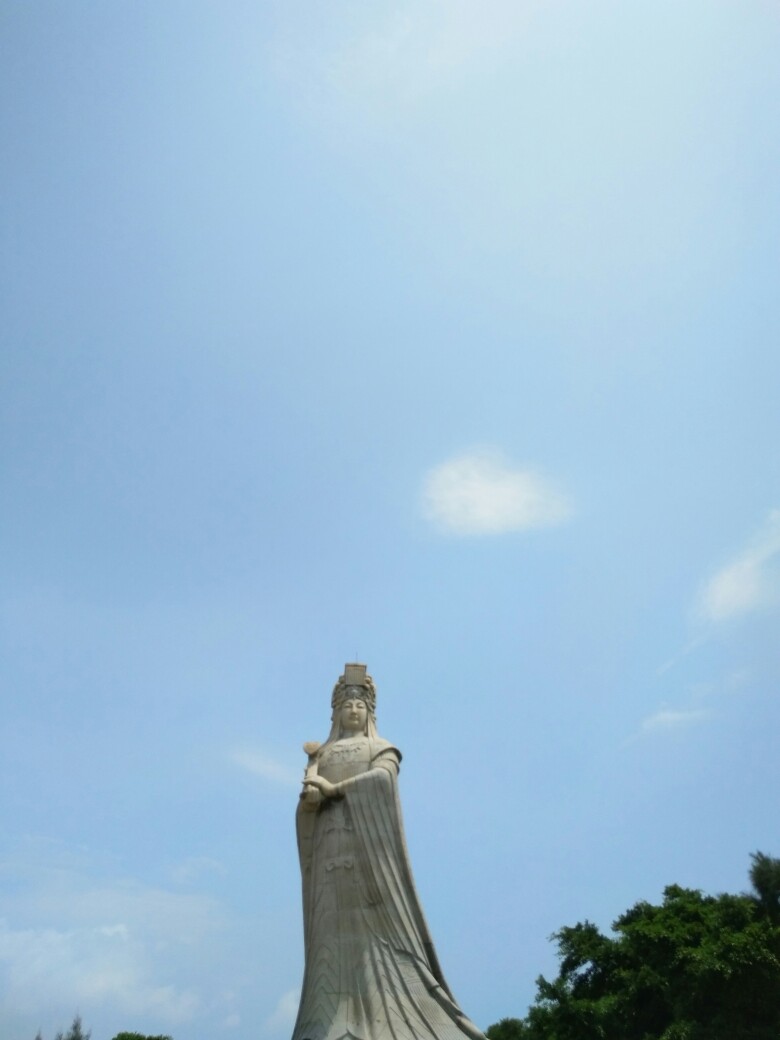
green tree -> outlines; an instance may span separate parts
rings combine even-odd
[[[749,874],[754,893],[754,897],[764,914],[776,925],[780,924],[780,859],[775,859],[761,852],[751,853],[752,863]]]
[[[525,1040],[530,1035],[523,1020],[515,1018],[504,1018],[497,1023],[489,1027],[486,1031],[487,1040]]]
[[[113,1037],[112,1040],[173,1040],[170,1036],[164,1035],[149,1036],[135,1032],[120,1032]]]
[[[90,1040],[91,1035],[90,1031],[84,1032],[82,1026],[82,1021],[80,1015],[76,1014],[70,1028],[66,1034],[61,1031],[56,1034],[55,1040]]]
[[[554,981],[538,978],[536,1000],[519,1030],[498,1032],[502,1023],[488,1030],[492,1040],[778,1040],[780,1036],[780,926],[777,913],[780,888],[780,862],[757,852],[751,873],[755,894],[710,896],[674,885],[666,887],[661,905],[639,902],[614,922],[614,936],[605,936],[590,921],[563,928],[554,935],[561,965]]]
[[[120,1032],[113,1037],[112,1040],[173,1040],[170,1036],[164,1035],[149,1036],[135,1032]]]

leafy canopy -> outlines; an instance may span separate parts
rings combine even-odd
[[[113,1040],[173,1040],[170,1036],[164,1035],[149,1036],[135,1032],[121,1032],[116,1034]]]
[[[113,1040],[173,1040],[170,1036],[164,1035],[149,1036],[135,1032],[121,1032],[116,1034]]]
[[[82,1028],[82,1024],[80,1016],[76,1015],[73,1020],[71,1027],[66,1034],[61,1031],[56,1034],[55,1040],[90,1040],[91,1036],[91,1031],[84,1032]],[[163,1035],[149,1036],[135,1032],[119,1032],[112,1040],[172,1040],[171,1036]],[[42,1040],[42,1036],[39,1030],[35,1040]]]
[[[560,964],[558,976],[552,981],[539,977],[535,1002],[525,1020],[505,1019],[487,1029],[488,1040],[777,1040],[780,1036],[780,860],[755,852],[750,875],[754,891],[748,894],[711,896],[675,885],[667,886],[660,906],[641,901],[624,913],[613,925],[614,936],[605,936],[590,921],[563,928],[555,934]]]

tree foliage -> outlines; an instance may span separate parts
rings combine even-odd
[[[164,1035],[149,1036],[135,1032],[120,1032],[113,1037],[113,1040],[173,1040],[170,1036]]]
[[[753,897],[759,905],[766,916],[775,925],[780,925],[780,859],[775,859],[761,852],[751,853],[752,864],[749,874],[753,890]]]
[[[55,1040],[90,1040],[91,1036],[91,1031],[84,1032],[80,1016],[76,1015],[74,1018],[71,1026],[67,1033],[60,1031],[55,1035]],[[119,1032],[112,1040],[173,1040],[169,1035],[163,1035],[149,1036],[135,1032]],[[40,1030],[34,1040],[42,1040],[42,1035]]]
[[[661,905],[639,902],[615,921],[611,938],[588,921],[562,929],[555,934],[560,964],[558,976],[552,981],[539,977],[536,999],[525,1020],[505,1019],[488,1029],[489,1040],[778,1040],[780,1036],[780,860],[755,852],[750,873],[753,894],[711,896],[675,885],[666,887]]]
[[[55,1040],[90,1040],[91,1032],[89,1031],[84,1032],[80,1015],[76,1014],[73,1020],[70,1028],[66,1034],[60,1031],[55,1035]],[[35,1040],[40,1040],[41,1034],[39,1033]]]
[[[525,1040],[530,1035],[523,1020],[515,1018],[504,1018],[497,1023],[489,1027],[486,1031],[487,1040]]]

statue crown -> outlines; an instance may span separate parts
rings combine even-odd
[[[343,675],[342,673],[334,687],[331,702],[332,709],[336,709],[340,703],[354,695],[350,692],[355,688],[359,688],[361,697],[365,702],[371,714],[375,714],[376,702],[376,689],[372,677],[367,674],[367,665],[358,663],[346,663]]]

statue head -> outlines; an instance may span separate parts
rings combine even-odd
[[[331,700],[332,714],[331,719],[332,725],[328,741],[337,739],[343,735],[343,731],[361,732],[365,735],[377,736],[375,712],[376,700],[376,689],[372,679],[366,672],[366,664],[348,663],[334,687]],[[358,713],[361,717],[365,714],[365,724],[357,728],[353,721],[355,712],[349,710],[348,705],[358,705]],[[365,705],[365,713],[360,709],[360,705]]]

